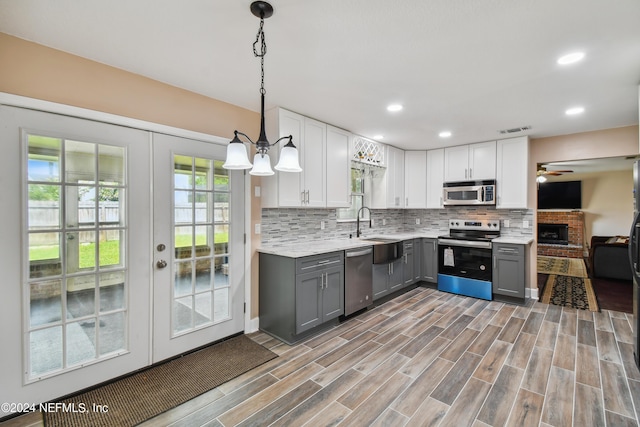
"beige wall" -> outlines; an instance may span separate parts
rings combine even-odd
[[[233,129],[240,129],[249,134],[257,134],[259,130],[259,114],[248,110],[96,62],[0,33],[0,92],[4,92],[123,116],[212,135],[231,138]],[[252,297],[251,318],[258,316],[257,256],[252,245]],[[260,204],[252,195],[252,207],[247,207],[247,212],[252,215],[252,223],[259,222]],[[256,241],[252,228],[250,232],[252,244]],[[252,188],[259,180],[252,178]]]

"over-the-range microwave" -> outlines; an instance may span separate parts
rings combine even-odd
[[[447,182],[443,184],[443,204],[449,206],[472,205],[496,205],[496,196],[495,192],[496,180],[478,180],[476,181]]]

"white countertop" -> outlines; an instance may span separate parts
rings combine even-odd
[[[283,256],[293,258],[297,258],[351,249],[363,247],[372,246],[373,242],[354,238],[352,239],[341,239],[317,241],[311,241],[299,243],[294,243],[281,245],[265,246],[258,248],[258,252],[269,254]]]
[[[533,237],[517,236],[502,236],[492,240],[493,243],[502,243],[515,244],[528,245],[534,242]]]
[[[292,258],[296,258],[332,252],[372,246],[377,242],[365,239],[376,239],[374,238],[387,239],[408,240],[418,238],[437,238],[443,232],[427,232],[387,234],[373,234],[365,236],[361,238],[350,238],[325,240],[289,243],[274,245],[264,245],[256,250],[261,253],[283,256]]]
[[[265,245],[257,249],[259,253],[263,253],[293,258],[299,258],[309,256],[370,246],[376,245],[375,241],[365,239],[376,239],[374,238],[387,239],[408,240],[418,238],[436,238],[445,233],[441,231],[422,231],[418,232],[385,234],[373,234],[365,236],[361,238],[348,238],[287,243],[275,245]],[[503,243],[527,245],[533,243],[533,237],[517,236],[502,236],[493,240],[494,243]]]

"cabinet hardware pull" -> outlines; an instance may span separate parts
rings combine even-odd
[[[472,168],[469,168],[469,179],[473,178],[472,177]]]

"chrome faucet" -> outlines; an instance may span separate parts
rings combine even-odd
[[[357,213],[357,224],[356,237],[359,238],[361,234],[360,229],[360,214],[363,209],[367,209],[369,212],[369,227],[370,229],[372,224],[371,221],[371,210],[367,207],[364,206],[360,208]]]

